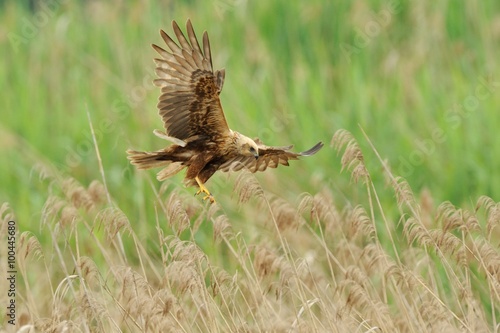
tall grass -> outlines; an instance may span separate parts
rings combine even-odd
[[[20,2],[0,3],[0,55],[5,65],[0,67],[2,121],[0,125],[0,197],[2,222],[14,218],[19,228],[18,325],[34,325],[38,331],[63,331],[66,327],[83,331],[262,331],[413,332],[494,332],[498,330],[499,279],[498,244],[500,154],[497,136],[500,82],[497,58],[500,46],[499,4],[493,1],[453,3],[362,1],[337,3],[257,2],[219,0],[214,2],[54,3],[52,7],[26,7]],[[158,92],[153,85],[152,43],[159,42],[158,28],[169,31],[172,18],[182,23],[190,17],[198,34],[208,29],[216,68],[226,67],[226,80],[221,98],[230,126],[251,137],[258,136],[270,145],[295,144],[297,150],[306,149],[319,140],[333,143],[313,157],[263,174],[215,175],[207,185],[220,204],[207,206],[181,185],[181,176],[159,185],[152,172],[136,172],[126,161],[126,148],[154,150],[165,144],[150,133],[162,125],[155,108]],[[5,304],[6,293],[0,288],[0,304]],[[0,239],[5,239],[6,223],[2,223]],[[92,137],[86,111],[95,130]],[[2,330],[11,330],[1,318]]]
[[[386,216],[363,160],[362,152],[350,133],[340,130],[332,140],[337,150],[343,152],[343,165],[366,191],[370,200],[356,206],[337,204],[329,191],[303,195],[294,202],[290,202],[263,189],[253,174],[241,172],[235,181],[234,193],[242,211],[243,220],[231,219],[219,204],[206,206],[186,193],[156,194],[156,221],[148,237],[141,236],[118,204],[108,205],[104,184],[94,180],[87,188],[73,179],[49,178],[55,193],[49,196],[44,205],[39,232],[48,238],[44,244],[33,231],[20,232],[18,251],[19,264],[18,307],[19,326],[45,332],[81,331],[172,332],[397,332],[493,332],[498,330],[500,262],[497,245],[500,204],[485,196],[479,198],[475,207],[459,209],[449,202],[434,204],[429,192],[419,199],[414,196],[408,184],[387,171],[390,186],[386,190],[395,194],[401,215],[398,222]],[[197,239],[201,222],[213,228],[212,237],[203,242],[213,250],[204,251]],[[15,218],[7,205],[1,208],[2,223],[1,236],[5,238],[7,221]],[[390,240],[381,243],[381,232]],[[168,225],[159,224],[166,218]]]

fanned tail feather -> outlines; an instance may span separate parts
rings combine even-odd
[[[136,166],[139,169],[148,169],[167,166],[157,174],[157,179],[161,181],[172,176],[176,174],[180,171],[186,166],[181,162],[174,162],[168,159],[168,155],[163,151],[151,152],[143,152],[132,150],[127,150],[128,155],[127,157],[131,162],[131,164]]]
[[[143,152],[132,150],[127,150],[127,154],[128,154],[127,158],[131,161],[131,164],[136,166],[139,169],[147,169],[165,166],[171,163],[171,161],[163,159],[158,158],[165,155],[161,151],[153,152]]]

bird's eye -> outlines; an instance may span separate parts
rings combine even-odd
[[[255,149],[252,147],[250,147],[250,151],[251,153],[255,153]]]

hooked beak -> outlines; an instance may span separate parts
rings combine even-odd
[[[255,155],[254,156],[256,160],[259,158],[259,153],[257,152],[253,154]]]

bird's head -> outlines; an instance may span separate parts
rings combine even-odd
[[[255,141],[237,132],[234,132],[236,146],[240,155],[254,157],[256,160],[259,156],[259,151],[258,146]]]

